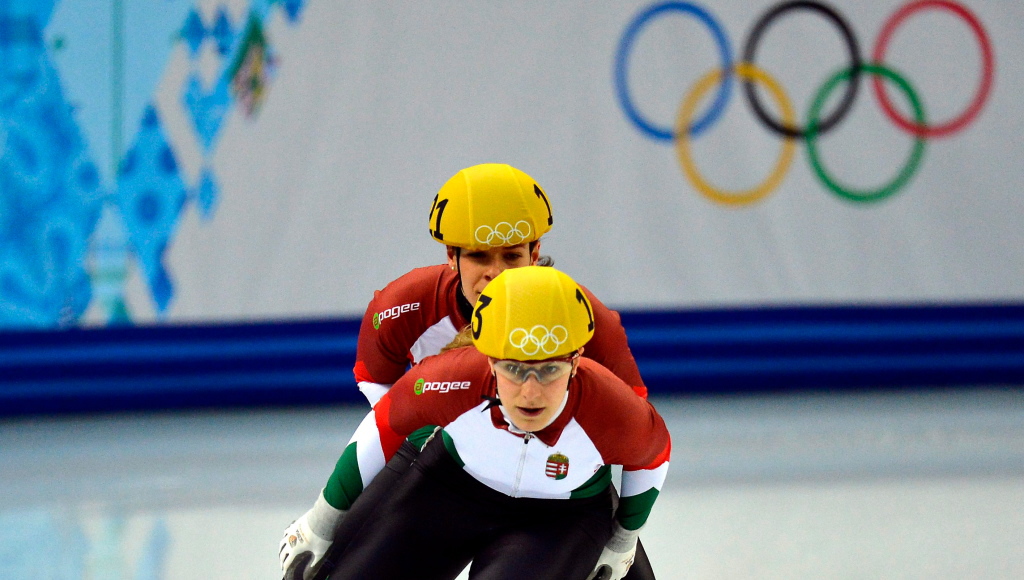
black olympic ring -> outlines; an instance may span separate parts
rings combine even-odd
[[[830,7],[822,3],[806,0],[794,0],[779,4],[762,16],[755,24],[744,46],[742,61],[754,64],[758,42],[773,21],[788,11],[804,9],[818,12],[836,26],[843,37],[850,56],[849,67],[852,73],[841,100],[836,109],[817,126],[817,135],[826,133],[839,123],[851,109],[858,91],[862,62],[858,42],[850,26],[840,14]],[[769,128],[777,134],[791,138],[805,138],[808,130],[784,125],[772,118],[760,102],[754,82],[749,78],[744,80],[744,90],[748,100],[758,118]]]
[[[858,41],[849,23],[837,10],[824,3],[807,0],[784,0],[771,8],[756,21],[744,46],[742,59],[738,64],[730,60],[731,51],[724,28],[707,10],[688,0],[663,0],[637,13],[620,39],[615,58],[615,88],[622,109],[639,130],[655,140],[673,140],[683,173],[699,193],[719,203],[739,205],[757,202],[780,185],[792,159],[792,147],[797,138],[807,143],[811,163],[816,175],[834,193],[851,201],[870,202],[888,197],[903,187],[920,163],[924,138],[943,137],[959,132],[977,117],[991,93],[995,71],[994,55],[990,39],[981,22],[968,8],[956,0],[909,0],[884,22],[869,62],[862,59]],[[921,103],[909,81],[883,62],[887,46],[897,27],[909,17],[924,10],[940,10],[951,13],[968,25],[981,50],[982,70],[980,84],[969,106],[951,121],[928,125]],[[701,77],[683,99],[674,125],[669,130],[647,121],[632,101],[627,81],[629,56],[640,30],[654,19],[671,12],[695,17],[711,30],[723,62],[720,67]],[[859,79],[864,75],[872,75],[874,91],[884,113],[898,128],[915,137],[915,144],[909,162],[893,182],[876,191],[859,191],[843,185],[828,175],[815,152],[815,139],[837,125],[851,110],[859,89]],[[792,10],[810,10],[826,18],[841,34],[849,54],[849,63],[832,76],[817,92],[805,127],[800,127],[785,93],[777,81],[754,63],[758,44],[774,20]],[[731,79],[735,76],[742,80],[747,99],[760,123],[782,138],[782,152],[769,177],[754,188],[736,192],[723,191],[703,178],[693,161],[688,142],[701,134],[720,117],[730,95]],[[883,81],[896,85],[907,97],[914,110],[914,119],[908,119],[895,109],[889,99]],[[783,122],[774,119],[760,102],[756,83],[769,91],[779,107]],[[827,95],[840,83],[846,83],[845,90],[833,112],[818,119]],[[720,88],[704,117],[694,122],[694,114],[704,94],[716,86]]]

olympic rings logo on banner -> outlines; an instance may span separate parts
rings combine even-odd
[[[978,18],[964,6],[952,0],[919,0],[908,2],[889,17],[875,41],[870,63],[862,60],[858,41],[846,19],[835,9],[824,3],[804,0],[789,0],[775,5],[757,20],[744,46],[741,61],[734,62],[732,48],[724,29],[710,12],[695,3],[672,1],[655,4],[637,14],[627,27],[619,43],[615,59],[615,86],[618,100],[629,120],[646,135],[656,140],[674,142],[678,162],[690,183],[705,197],[722,204],[743,205],[761,200],[781,185],[795,154],[795,141],[800,138],[805,143],[811,168],[819,180],[837,196],[855,202],[874,202],[893,195],[907,184],[920,165],[926,139],[949,136],[962,130],[977,118],[990,94],[994,77],[994,54],[989,37]],[[938,124],[929,124],[918,94],[904,76],[884,63],[886,52],[896,29],[915,13],[931,9],[946,10],[963,20],[970,28],[981,50],[982,73],[979,85],[966,109],[954,118]],[[644,27],[659,17],[674,12],[694,17],[710,30],[721,62],[719,67],[700,78],[682,99],[674,127],[661,126],[647,119],[634,105],[627,81],[627,67],[632,47]],[[850,111],[857,95],[861,75],[871,75],[873,92],[884,114],[902,131],[912,136],[914,141],[909,157],[895,178],[877,189],[855,189],[839,182],[827,172],[818,152],[817,138],[836,127]],[[811,11],[824,18],[838,29],[849,54],[849,62],[824,82],[814,95],[804,127],[798,126],[796,113],[785,91],[775,79],[755,63],[758,44],[772,23],[785,14],[797,10]],[[782,138],[781,152],[768,177],[758,185],[746,190],[726,191],[710,183],[699,173],[690,151],[690,141],[704,134],[722,115],[733,91],[734,78],[741,79],[746,99],[757,118],[768,130]],[[913,113],[912,119],[905,118],[892,104],[884,81],[888,81],[905,95]],[[774,119],[759,99],[755,85],[762,85],[778,107],[782,119]],[[826,116],[821,111],[829,98],[841,85],[843,92],[834,110]],[[707,111],[699,118],[695,118],[697,108],[705,94],[718,87]]]
[[[514,226],[506,222],[502,222],[494,226],[482,225],[477,228],[475,232],[475,237],[478,242],[492,247],[497,246],[502,246],[517,245],[523,242],[531,233],[532,229],[529,223],[524,220],[520,220]]]
[[[509,344],[513,347],[519,349],[527,356],[533,356],[542,351],[549,356],[555,354],[560,346],[568,340],[568,331],[563,325],[556,325],[550,329],[542,325],[535,325],[528,331],[523,328],[516,328],[509,333]]]

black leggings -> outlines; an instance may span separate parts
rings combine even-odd
[[[509,497],[477,481],[456,464],[438,437],[428,443],[404,476],[393,469],[386,477],[396,476],[387,494],[361,496],[344,520],[329,557],[334,564],[331,580],[412,578],[438,580],[455,578],[472,560],[470,575],[474,580],[533,579],[583,580],[589,575],[611,533],[613,506],[611,491],[586,499],[556,500]]]

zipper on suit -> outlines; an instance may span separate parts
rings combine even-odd
[[[530,433],[525,433],[523,439],[523,446],[521,450],[516,476],[514,483],[512,497],[519,497],[519,489],[525,463],[527,456],[527,446],[529,442],[534,436]]]

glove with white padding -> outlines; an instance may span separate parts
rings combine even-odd
[[[318,572],[324,556],[333,542],[334,531],[343,518],[346,512],[333,507],[325,499],[322,491],[313,507],[285,529],[284,536],[281,541],[279,554],[284,580],[310,580]]]
[[[613,535],[606,544],[596,565],[587,580],[621,580],[627,573],[634,561],[639,534],[640,530],[628,530],[622,527],[619,523],[615,521]]]

